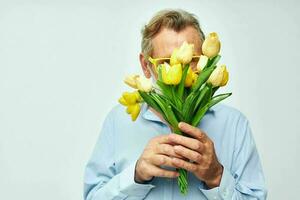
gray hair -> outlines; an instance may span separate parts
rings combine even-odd
[[[141,46],[142,52],[147,60],[152,53],[153,49],[152,42],[152,40],[159,32],[162,28],[167,28],[172,29],[178,32],[189,26],[191,26],[197,30],[199,34],[201,42],[203,42],[205,38],[205,36],[203,32],[200,27],[199,21],[197,20],[196,16],[186,11],[179,9],[177,10],[162,10],[156,13],[149,22],[149,23],[144,26],[141,32],[142,34],[142,41]]]

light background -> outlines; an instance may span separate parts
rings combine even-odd
[[[226,103],[242,111],[250,121],[262,162],[269,192],[269,199],[275,200],[290,199],[298,199],[300,175],[298,169],[300,163],[299,154],[299,115],[300,111],[299,96],[299,71],[300,1],[232,1],[140,1],[64,1],[0,1],[0,199],[63,200],[82,199],[83,171],[99,133],[103,119],[109,110],[115,105],[120,94],[128,88],[121,83],[124,76],[133,72],[140,72],[138,57],[140,49],[140,29],[156,11],[165,8],[183,8],[197,15],[205,33],[214,31],[218,32],[222,42],[222,62],[226,63],[230,71],[230,83],[223,91],[232,91],[233,95]]]

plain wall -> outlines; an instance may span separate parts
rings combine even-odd
[[[143,1],[139,0],[125,1],[67,1],[63,0],[49,1],[0,1],[0,199],[63,200],[82,199],[83,171],[98,136],[105,115],[117,103],[117,99],[123,91],[129,89],[123,83],[124,76],[134,72],[141,73],[138,57],[140,50],[140,29],[156,11],[165,8],[181,8],[196,14],[206,34],[213,31],[218,32],[222,43],[222,62],[227,64],[230,74],[229,85],[221,91],[233,91],[233,96],[224,102],[242,111],[249,119],[264,168],[270,200],[297,199],[300,179],[298,168],[300,164],[299,153],[299,116],[300,111],[299,94],[299,69],[300,5],[299,1],[284,0],[280,1],[241,1],[237,0],[227,1]]]

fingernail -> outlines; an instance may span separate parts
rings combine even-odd
[[[178,127],[181,128],[183,124],[182,122],[179,122]]]

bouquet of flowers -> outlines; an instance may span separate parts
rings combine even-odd
[[[177,134],[184,135],[178,127],[178,123],[182,121],[190,124],[193,126],[197,126],[209,108],[230,96],[230,93],[215,95],[215,92],[221,87],[226,85],[228,81],[229,75],[225,65],[216,65],[221,57],[219,54],[221,45],[217,33],[210,33],[201,46],[203,55],[198,56],[194,56],[194,45],[185,42],[178,48],[174,49],[170,58],[153,58],[149,57],[149,60],[153,65],[158,77],[154,85],[151,80],[139,75],[131,75],[125,78],[125,83],[137,90],[133,92],[124,92],[122,96],[119,100],[121,104],[127,107],[127,113],[131,115],[132,120],[135,121],[139,114],[143,102],[161,114],[164,119],[170,126],[173,132]],[[183,169],[177,169],[179,173],[178,182],[179,189],[182,194],[187,194],[188,185],[187,176],[187,171]],[[194,59],[198,60],[196,68],[192,69],[191,63],[196,61]]]

